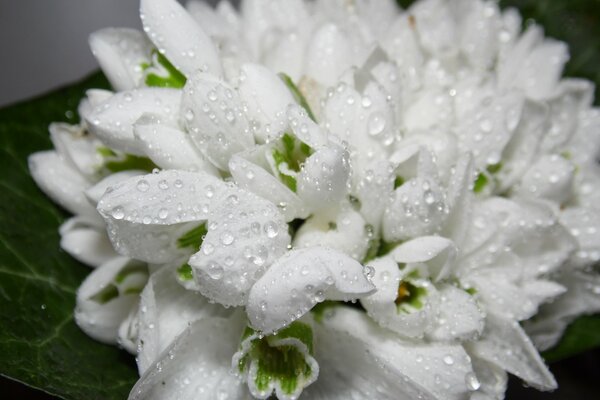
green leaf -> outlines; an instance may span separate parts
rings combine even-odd
[[[90,273],[90,269],[80,264],[59,249],[58,228],[67,215],[39,191],[29,174],[26,157],[33,152],[52,148],[48,133],[48,124],[54,121],[77,122],[76,107],[87,88],[109,88],[106,79],[98,73],[80,83],[33,100],[0,110],[0,257],[0,366],[0,374],[25,383],[66,399],[124,399],[137,379],[137,374],[133,358],[115,347],[101,344],[91,339],[76,326],[73,320],[76,291],[83,279]]]
[[[556,346],[542,354],[545,360],[549,362],[558,361],[600,346],[600,316],[597,315],[593,316],[588,316],[580,317],[568,327],[560,342]]]

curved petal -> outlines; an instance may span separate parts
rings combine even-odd
[[[244,108],[237,92],[225,82],[210,74],[200,73],[190,77],[184,87],[181,108],[182,119],[192,140],[207,158],[221,170],[227,170],[229,160],[232,155],[254,145],[254,140],[246,117]]]
[[[346,196],[349,177],[350,175],[350,167],[347,152],[340,148],[332,146],[319,149],[313,154],[307,158],[298,177],[298,182],[297,191],[298,195],[311,210],[317,213],[322,212],[327,213],[329,210],[337,208],[341,200]]]
[[[530,197],[546,199],[554,202],[559,206],[570,200],[573,195],[573,185],[574,181],[575,167],[572,163],[561,156],[555,154],[553,155],[546,155],[537,160],[525,173],[522,177],[520,182],[513,190],[515,194]]]
[[[60,246],[66,252],[79,261],[94,268],[99,266],[118,256],[114,250],[104,228],[99,228],[93,225],[77,223],[73,218],[62,224],[60,231],[61,235]]]
[[[218,305],[210,304],[207,299],[195,291],[187,290],[178,283],[175,276],[176,272],[173,268],[166,266],[152,275],[140,296],[139,317],[139,325],[137,361],[139,371],[141,376],[155,362],[168,346],[189,326],[199,320],[214,317],[226,317],[233,312]]]
[[[158,360],[153,366],[149,367],[130,392],[129,400],[179,400],[196,398],[199,392],[208,399],[248,400],[251,398],[246,387],[234,376],[230,372],[232,355],[236,350],[243,328],[243,321],[239,314],[226,319],[213,317],[200,320],[193,323],[162,353]]]
[[[369,271],[356,261],[341,253],[326,248],[314,247],[305,249],[293,250],[275,262],[267,272],[253,286],[248,297],[247,311],[251,326],[265,334],[269,334],[289,324],[309,311],[314,305],[327,299],[346,301],[359,298],[373,292],[374,288],[368,276]]]
[[[488,313],[486,320],[486,325],[484,336],[478,341],[466,344],[470,353],[519,377],[528,384],[541,390],[554,390],[557,386],[556,381],[528,337],[516,321],[504,319]]]
[[[128,255],[134,258],[155,263],[167,262],[183,255],[190,255],[202,239],[198,235],[197,242],[189,243],[179,240],[186,234],[197,228],[208,219],[213,197],[223,190],[224,183],[215,177],[205,174],[171,170],[167,170],[141,177],[133,177],[109,189],[98,204],[98,210],[107,223],[109,236],[115,248],[119,253]]]
[[[143,33],[135,29],[123,28],[105,28],[91,34],[89,40],[90,47],[99,64],[115,91],[121,91],[133,89],[139,86],[143,78],[142,64],[149,62],[152,49],[151,45]]]
[[[28,159],[29,169],[33,178],[42,191],[58,204],[70,212],[77,215],[83,215],[93,219],[97,219],[97,213],[89,202],[85,196],[84,191],[91,186],[91,182],[74,169],[62,158],[54,151],[45,151],[31,154]]]
[[[323,216],[313,216],[306,220],[294,235],[293,248],[303,248],[317,246],[324,246],[341,252],[357,260],[363,260],[365,256],[369,246],[370,237],[367,231],[366,224],[360,213],[356,212],[351,207],[346,206],[336,215],[330,220]]]
[[[350,42],[341,28],[333,23],[326,23],[314,31],[307,47],[306,64],[305,70],[307,75],[325,86],[334,86],[338,81],[340,76],[352,65],[353,56]]]
[[[393,331],[405,337],[416,338],[422,338],[433,322],[439,305],[439,300],[436,288],[427,281],[403,279],[408,275],[406,271],[401,271],[392,257],[383,257],[368,263],[375,271],[372,281],[377,289],[376,293],[361,299],[361,303],[367,311],[370,317],[380,325]],[[403,306],[407,301],[409,307]],[[396,303],[399,299],[404,301]],[[407,299],[400,298],[401,295]]]
[[[427,263],[429,274],[434,282],[444,279],[450,275],[456,258],[457,249],[453,242],[446,238],[435,236],[427,236],[414,239],[397,246],[392,252],[393,259],[398,263]]]
[[[425,176],[411,179],[395,190],[393,198],[386,208],[383,219],[383,236],[386,241],[393,242],[404,240],[423,235],[430,235],[440,231],[447,216],[446,193],[434,179]]]
[[[209,217],[208,230],[199,252],[193,255],[189,261],[194,273],[195,280],[201,293],[210,299],[227,306],[245,305],[251,286],[263,275],[265,270],[287,250],[290,240],[285,221],[275,205],[251,193],[235,187],[229,187],[216,196]]]
[[[305,218],[310,214],[298,196],[268,171],[270,168],[265,156],[265,147],[259,146],[244,153],[235,155],[231,159],[229,165],[229,169],[237,184],[241,188],[254,193],[268,200],[277,205],[285,217],[286,221],[291,221],[297,218]]]
[[[567,228],[572,236],[576,239],[578,251],[569,260],[580,268],[594,263],[600,261],[600,210],[584,207],[568,207],[559,214],[560,223]]]
[[[177,127],[177,119],[180,106],[181,91],[168,88],[145,88],[117,93],[94,107],[90,114],[86,116],[86,121],[92,133],[111,148],[137,155],[145,155],[134,136],[134,123],[145,113],[155,114],[161,117],[163,123]]]
[[[217,50],[207,34],[178,2],[174,0],[141,0],[140,15],[146,33],[156,46],[169,60],[175,67],[188,77],[198,70],[218,76],[222,76],[222,68]]]
[[[78,290],[74,315],[77,325],[87,334],[93,338],[102,342],[112,344],[117,343],[119,327],[128,316],[130,312],[138,303],[139,295],[147,280],[147,269],[145,265],[139,262],[122,257],[118,257],[104,264],[93,271],[85,280]]]
[[[127,180],[128,179],[137,176],[141,176],[147,174],[147,171],[137,170],[124,170],[111,174],[107,176],[85,191],[85,195],[92,204],[97,205],[100,200],[107,190],[112,187]]]
[[[291,93],[279,77],[265,67],[257,64],[244,64],[241,68],[240,80],[238,88],[241,99],[246,105],[246,112],[256,139],[260,141],[279,137],[286,127],[286,120],[285,116],[288,105],[296,103]]]
[[[345,399],[358,400],[377,399],[388,400],[397,399],[456,400],[465,399],[474,388],[466,382],[472,381],[474,375],[469,358],[461,346],[454,345],[418,343],[402,341],[397,335],[378,327],[362,312],[346,307],[339,307],[334,309],[333,315],[322,322],[315,324],[316,357],[320,367],[320,376],[317,382],[304,391],[307,398],[318,400]]]
[[[216,168],[210,163],[205,158],[195,147],[189,135],[175,128],[162,124],[159,118],[145,114],[134,124],[134,133],[135,137],[140,144],[140,147],[155,164],[164,169],[175,169],[204,172],[214,176],[218,175]]]
[[[62,158],[71,163],[74,168],[91,180],[97,179],[98,170],[102,164],[103,160],[97,149],[101,142],[89,135],[83,134],[81,126],[75,126],[62,123],[52,123],[49,127],[52,142],[56,150]]]

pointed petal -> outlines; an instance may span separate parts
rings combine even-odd
[[[385,400],[399,399],[456,400],[465,399],[472,389],[466,382],[474,375],[467,355],[461,346],[437,344],[420,344],[402,341],[397,335],[378,327],[362,312],[345,307],[337,307],[332,316],[315,326],[316,357],[321,367],[319,380],[304,392],[308,398],[318,400],[342,399],[365,400],[375,398]]]
[[[245,400],[250,398],[246,387],[234,376],[230,372],[232,355],[236,350],[243,328],[243,321],[238,314],[227,319],[221,318],[208,318],[194,322],[161,354],[160,358],[153,366],[149,367],[130,392],[129,400],[178,400],[195,398],[200,393],[208,399],[217,399],[221,397],[230,400]]]
[[[267,171],[270,169],[265,156],[266,147],[262,146],[258,146],[244,153],[235,155],[231,159],[229,165],[229,169],[237,185],[241,188],[247,190],[256,194],[278,206],[288,222],[298,218],[305,218],[309,216],[309,211],[304,205],[299,197],[286,186],[277,178]]]
[[[205,32],[179,3],[174,0],[141,0],[140,15],[146,33],[156,46],[178,70],[188,77],[198,70],[218,76],[222,76],[222,69],[217,50],[211,40]]]
[[[29,169],[33,178],[42,191],[62,207],[74,214],[78,215],[80,214],[93,219],[97,219],[97,213],[84,195],[84,191],[90,187],[91,183],[70,165],[54,151],[45,151],[32,154],[28,159]]]
[[[426,263],[428,267],[430,276],[434,282],[444,279],[451,273],[454,262],[456,258],[457,249],[453,242],[446,238],[435,236],[423,236],[403,243],[395,248],[392,253],[393,259],[398,263]]]
[[[164,169],[174,169],[203,172],[216,176],[218,173],[215,167],[205,159],[203,155],[196,148],[189,135],[175,128],[162,124],[158,118],[146,114],[134,124],[134,133],[135,137],[140,144],[140,147],[153,162],[158,166]]]
[[[230,186],[215,197],[208,223],[208,232],[205,237],[200,251],[192,256],[189,261],[194,273],[195,280],[201,293],[210,299],[227,306],[244,305],[251,287],[271,264],[286,252],[290,239],[285,221],[275,205],[249,192]]]
[[[218,305],[212,304],[198,292],[187,290],[178,283],[175,277],[176,272],[174,268],[166,266],[152,275],[142,293],[140,299],[139,328],[139,342],[137,358],[138,368],[141,376],[157,360],[164,351],[188,326],[199,320],[212,317],[226,317],[233,312]]]
[[[268,138],[275,138],[279,136],[285,128],[285,124],[286,120],[285,116],[288,104],[296,104],[291,93],[279,77],[265,67],[257,64],[244,64],[241,68],[241,75],[238,89],[242,100],[247,106],[246,113],[249,119],[256,138],[260,141],[264,141]]]
[[[267,272],[256,283],[252,288],[248,298],[247,313],[252,326],[263,333],[268,334],[286,326],[306,313],[316,304],[326,299],[333,300],[349,300],[358,298],[372,293],[374,288],[361,264],[341,253],[326,248],[314,247],[305,249],[293,250],[275,262]]]
[[[86,121],[91,131],[103,142],[112,148],[136,155],[145,155],[135,139],[133,128],[134,123],[145,113],[160,115],[164,123],[176,126],[180,103],[181,91],[167,88],[146,88],[122,92],[116,94],[94,107],[91,113],[86,117]]]
[[[143,74],[142,69],[142,64],[150,62],[150,55],[152,50],[152,46],[143,33],[135,29],[123,28],[105,28],[91,34],[89,41],[90,47],[100,66],[110,82],[115,91],[121,91],[133,89],[140,86]]]
[[[503,319],[488,312],[484,337],[478,341],[466,345],[470,353],[491,363],[515,375],[523,380],[528,384],[541,390],[552,390],[557,387],[557,383],[536,349],[518,323],[513,320]]]
[[[353,56],[350,42],[340,27],[332,23],[328,23],[323,25],[315,31],[307,47],[306,64],[306,74],[320,83],[328,87],[333,86],[338,82],[339,78],[352,64]]]
[[[181,236],[205,222],[209,215],[212,199],[223,187],[223,182],[212,176],[205,174],[171,170],[167,170],[141,177],[133,177],[115,186],[104,195],[98,204],[98,210],[107,223],[109,236],[115,248],[119,253],[128,255],[134,258],[155,263],[167,262],[183,255],[190,255],[194,248],[178,242]]]
[[[241,101],[237,92],[225,82],[209,74],[200,73],[191,76],[183,90],[181,112],[183,120],[193,142],[212,163],[222,170],[227,170],[229,160],[232,155],[254,145],[254,141],[252,137]]]
[[[117,341],[119,327],[129,314],[132,308],[137,305],[140,293],[147,280],[147,271],[145,265],[133,260],[123,257],[117,257],[95,269],[85,280],[78,290],[76,300],[77,304],[74,314],[76,323],[86,334],[99,341],[114,345]]]

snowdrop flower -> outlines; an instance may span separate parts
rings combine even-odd
[[[403,12],[393,1],[245,0],[238,11],[224,0],[214,9],[196,0],[185,8],[173,0],[141,0],[142,31],[110,28],[92,34],[90,46],[115,91],[90,90],[80,106],[80,126],[51,125],[55,150],[30,156],[30,170],[41,189],[75,216],[63,225],[61,246],[79,260],[95,268],[77,293],[76,321],[92,338],[120,345],[136,355],[140,378],[129,399],[253,398],[310,399],[503,399],[509,372],[542,391],[558,385],[537,351],[551,347],[574,316],[600,310],[598,274],[591,266],[600,258],[597,189],[599,112],[592,108],[592,88],[586,81],[559,78],[569,54],[564,44],[546,38],[535,24],[522,33],[519,13],[482,0],[421,0]]]

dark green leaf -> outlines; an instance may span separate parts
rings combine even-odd
[[[107,80],[100,74],[95,74],[81,83],[31,101],[0,110],[0,277],[0,373],[66,399],[125,399],[137,376],[133,358],[115,347],[101,344],[91,339],[76,326],[73,320],[76,291],[82,280],[89,274],[90,269],[78,263],[59,249],[58,227],[67,215],[38,190],[27,170],[27,156],[33,152],[51,148],[47,127],[51,121],[64,121],[73,123],[77,121],[76,108],[85,90],[93,87],[108,88]]]
[[[600,316],[585,316],[579,318],[569,326],[560,342],[553,348],[543,353],[543,357],[549,362],[561,360],[583,352],[596,347],[600,346]]]

